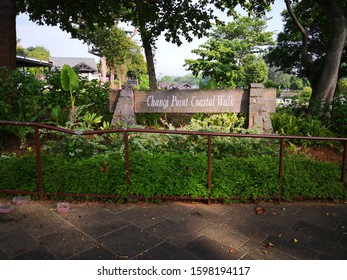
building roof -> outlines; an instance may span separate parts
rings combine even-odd
[[[22,56],[18,56],[17,54],[16,59],[16,67],[50,67],[50,69],[53,65],[54,64],[50,61],[45,61],[33,58]]]
[[[60,69],[62,68],[64,64],[66,64],[82,73],[97,73],[98,71],[96,62],[94,58],[88,58],[68,57],[50,57],[50,59],[53,63],[53,67]]]
[[[190,84],[186,83],[161,83],[159,86],[160,88],[165,89],[188,89],[192,87]]]

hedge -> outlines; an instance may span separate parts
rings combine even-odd
[[[83,193],[110,194],[124,196],[128,194],[149,197],[156,195],[161,196],[175,196],[208,197],[207,182],[207,158],[206,153],[193,154],[188,152],[182,153],[156,153],[131,151],[130,156],[130,169],[131,185],[127,188],[125,173],[125,161],[122,154],[116,153],[101,154],[86,158],[69,158],[59,155],[51,156],[46,155],[42,158],[44,191],[48,193],[61,192],[75,194]],[[231,156],[220,158],[213,158],[212,165],[212,186],[210,197],[227,199],[234,196],[239,196],[245,200],[260,197],[279,197],[278,157],[266,156],[262,155],[242,158]],[[284,162],[283,197],[288,200],[301,196],[309,198],[320,198],[337,200],[346,197],[346,192],[342,192],[342,186],[340,181],[341,169],[341,164],[317,161],[303,156],[293,155],[286,155]],[[20,157],[0,157],[0,189],[23,190],[33,191],[37,190],[37,179],[36,162],[33,154]]]

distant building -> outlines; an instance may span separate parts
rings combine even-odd
[[[183,90],[190,89],[193,87],[190,84],[186,83],[162,83],[160,84],[159,85],[160,89],[171,90]]]
[[[68,65],[79,73],[80,75],[88,78],[88,80],[97,79],[99,79],[99,75],[96,62],[94,58],[87,58],[67,57],[50,57],[50,60],[53,64],[53,68],[55,68],[61,70],[64,64]]]
[[[53,65],[54,64],[50,61],[45,61],[37,59],[24,56],[21,56],[17,55],[16,58],[16,67],[47,67],[51,68]]]

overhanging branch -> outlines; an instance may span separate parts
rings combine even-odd
[[[313,63],[312,62],[312,60],[308,52],[308,33],[307,31],[302,25],[296,16],[291,5],[290,0],[285,0],[285,3],[290,16],[294,22],[294,23],[301,34],[302,36],[302,60],[303,64]]]

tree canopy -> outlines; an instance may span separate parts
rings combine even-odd
[[[311,54],[312,64],[309,69],[305,69],[305,64],[302,63],[302,35],[295,24],[287,10],[282,12],[282,16],[285,23],[283,32],[279,32],[277,39],[277,45],[273,48],[267,56],[267,61],[281,70],[289,74],[292,74],[304,77],[311,75],[311,81],[315,83],[314,79],[319,80],[319,75],[322,70],[332,34],[329,20],[317,1],[307,0],[297,4],[293,7],[293,11],[303,27],[304,27],[307,33],[307,51]],[[346,52],[345,51],[341,61],[339,76],[347,75],[345,67],[347,60]]]
[[[229,88],[240,87],[248,87],[251,82],[263,82],[267,79],[268,71],[267,66],[262,58],[262,54],[268,46],[275,44],[272,38],[273,32],[265,32],[266,24],[266,20],[254,17],[237,17],[235,21],[231,22],[226,25],[217,25],[213,32],[209,34],[209,40],[197,49],[191,51],[200,57],[197,59],[187,59],[185,64],[188,68],[196,76],[200,74],[204,77],[210,77],[214,79],[219,87]]]
[[[312,96],[309,107],[309,112],[315,114],[319,114],[322,110],[324,104],[328,108],[333,99],[335,92],[338,78],[346,74],[346,61],[347,57],[346,53],[347,37],[347,1],[343,0],[325,0],[315,1],[311,0],[295,1],[285,0],[288,9],[282,14],[284,18],[285,24],[284,31],[278,34],[278,44],[269,54],[267,60],[273,65],[280,67],[280,69],[288,73],[293,73],[307,78],[311,84],[312,90]]]
[[[33,47],[30,47],[26,48],[25,55],[29,57],[48,61],[50,57],[50,53],[48,49],[43,46],[37,46]]]
[[[79,0],[70,1],[66,0],[2,0],[0,7],[0,20],[7,24],[0,24],[0,36],[6,40],[0,46],[0,59],[0,66],[6,67],[10,70],[15,69],[15,47],[16,43],[15,32],[15,15],[19,13],[28,13],[31,20],[39,24],[44,24],[58,26],[62,29],[73,34],[76,25],[85,25],[92,29],[95,24],[99,26],[111,26],[118,20],[130,22],[139,28],[141,35],[149,69],[149,74],[155,73],[153,59],[149,61],[149,57],[153,56],[154,41],[162,33],[167,40],[180,45],[182,36],[189,41],[194,37],[202,36],[211,26],[211,22],[217,18],[214,14],[215,7],[223,10],[228,9],[231,15],[234,8],[239,4],[250,12],[261,13],[269,9],[269,5],[275,0],[255,0],[251,1],[243,0],[203,0],[199,1],[185,0],[149,0],[145,1],[137,0],[107,0],[101,1]]]
[[[113,87],[114,75],[114,69],[117,72],[118,84],[119,89],[125,82],[125,78],[130,66],[133,75],[137,76],[142,73],[146,73],[144,60],[140,48],[132,38],[128,36],[127,32],[117,26],[117,24],[110,27],[104,26],[100,27],[95,24],[92,29],[85,26],[82,28],[78,28],[75,37],[81,39],[88,44],[91,53],[101,57],[105,57],[106,63],[109,68],[111,73],[110,78],[111,87]]]

